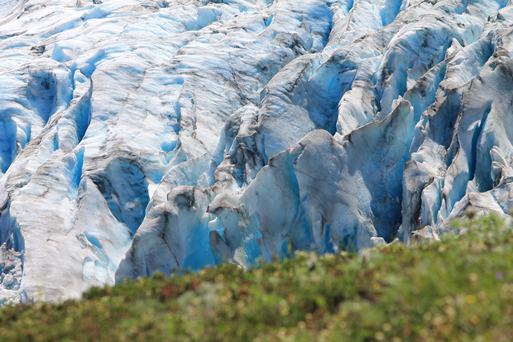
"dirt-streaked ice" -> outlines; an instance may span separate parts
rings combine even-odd
[[[86,1],[0,0],[0,303],[78,297],[86,288],[162,271],[166,274],[185,269],[197,269],[222,262],[234,262],[245,268],[261,260],[287,257],[295,250],[311,250],[323,253],[342,249],[357,250],[398,238],[408,243],[413,233],[426,228],[433,236],[446,221],[469,210],[507,213],[513,206],[513,3],[508,0],[231,0],[219,1],[197,0],[156,1],[144,0],[102,0]]]

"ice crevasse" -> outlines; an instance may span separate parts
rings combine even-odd
[[[167,274],[231,262],[247,268],[259,261],[289,257],[296,249],[324,253],[345,250],[355,251],[397,239],[408,243],[413,235],[436,235],[449,220],[468,211],[508,213],[513,205],[513,2],[506,0],[158,0],[0,0],[0,304],[36,300],[56,300],[79,297],[87,288],[160,272]]]

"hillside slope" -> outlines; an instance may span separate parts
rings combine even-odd
[[[208,341],[212,340],[303,341],[509,341],[513,331],[513,230],[496,217],[485,217],[478,220],[460,221],[459,228],[463,235],[445,235],[441,242],[421,244],[411,248],[398,244],[371,250],[359,256],[345,253],[320,257],[302,253],[289,260],[244,271],[234,265],[219,266],[196,273],[165,278],[160,275],[101,289],[91,289],[81,301],[68,301],[58,305],[41,303],[0,309],[0,340],[5,341],[17,340],[48,341],[62,340],[79,341],[178,341],[187,340]]]

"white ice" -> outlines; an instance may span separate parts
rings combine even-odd
[[[468,211],[508,213],[513,206],[513,31],[513,4],[507,0],[224,0],[152,0],[0,0],[0,303],[74,298],[90,287],[154,273],[196,269],[227,261],[249,267],[259,260],[289,257],[295,250],[310,250],[322,253],[365,248],[398,238],[408,243],[412,235],[428,226],[431,236],[450,219]]]

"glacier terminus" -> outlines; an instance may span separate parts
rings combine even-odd
[[[508,214],[513,206],[513,0],[0,0],[0,304],[38,300],[53,301],[79,297],[86,289],[160,272],[168,275],[231,261],[247,269],[258,262],[289,257],[296,250],[319,252],[356,251],[398,239],[406,243],[417,235],[436,237],[448,221],[468,211]]]

